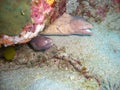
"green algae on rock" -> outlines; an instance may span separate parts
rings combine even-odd
[[[31,0],[11,0],[13,1],[9,0],[1,0],[0,3],[0,33],[6,34],[9,35],[16,35],[20,33],[22,29],[26,24],[31,22],[30,11],[30,6]]]

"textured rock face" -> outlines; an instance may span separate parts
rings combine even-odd
[[[88,19],[93,22],[93,21],[98,22],[99,22],[103,21],[108,14],[110,15],[111,14],[116,13],[120,13],[120,0],[108,0],[104,1],[100,0],[73,0],[75,1],[71,0],[68,0],[67,5],[66,11],[71,14],[74,15],[79,15],[84,17]],[[111,12],[110,14],[107,12]]]
[[[33,38],[38,35],[38,33],[44,29],[45,24],[48,18],[46,18],[48,14],[49,15],[52,11],[53,7],[51,6],[51,3],[49,4],[49,1],[46,1],[46,0],[27,0],[27,1],[20,1],[18,0],[16,1],[16,0],[13,1],[10,3],[10,5],[8,4],[8,6],[6,6],[8,2],[9,3],[9,1],[3,1],[1,3],[4,3],[5,4],[5,6],[3,5],[1,11],[2,11],[2,14],[1,15],[2,17],[5,17],[1,19],[1,24],[0,24],[2,28],[1,28],[2,30],[0,31],[0,45],[2,45],[3,44],[4,46],[8,46],[8,45],[21,44],[21,43],[25,43],[31,40]],[[9,27],[9,24],[7,28],[7,24],[6,24],[7,19],[6,18],[8,17],[6,15],[5,13],[11,13],[10,10],[8,10],[8,8],[12,9],[14,12],[12,12],[13,15],[13,18],[10,19],[13,20],[13,22],[12,21],[10,21],[10,23],[11,24],[10,27]],[[28,17],[26,15],[29,15],[30,18],[29,19],[27,19]],[[16,19],[14,17],[17,17],[20,16],[18,19]],[[30,20],[31,21],[31,18],[32,18],[32,23],[30,22],[28,20]],[[26,9],[29,9],[28,12],[26,12]],[[7,30],[4,30],[4,28]],[[23,19],[22,17],[24,17]],[[28,21],[27,23],[26,21]],[[14,23],[13,25],[12,23]],[[20,26],[22,24],[22,26]],[[6,27],[4,25],[6,25]],[[7,29],[9,27],[9,29]],[[53,1],[54,4],[54,1]],[[3,11],[6,11],[6,12]],[[19,2],[21,2],[19,3]],[[27,7],[27,6],[29,6]],[[6,9],[4,10],[4,9]],[[18,9],[16,10],[16,9]],[[28,13],[28,12],[30,12]],[[5,14],[5,16],[4,15]],[[10,14],[12,16],[11,14]],[[17,16],[17,15],[19,15]],[[3,21],[5,21],[3,22]],[[17,22],[15,23],[15,22]],[[2,25],[2,24],[4,24]],[[9,31],[9,30],[11,30]],[[6,32],[8,32],[6,33]],[[22,4],[22,5],[21,4]],[[16,7],[16,8],[15,7]],[[6,8],[7,8],[7,9]],[[15,10],[14,10],[15,9]],[[18,11],[18,12],[17,12]],[[22,18],[22,19],[21,19]],[[27,20],[26,20],[27,19]],[[18,27],[19,27],[19,28]],[[22,31],[21,31],[22,30]],[[16,32],[17,32],[17,33]],[[15,34],[16,33],[16,34]]]
[[[9,35],[16,35],[20,33],[25,25],[31,22],[30,13],[30,8],[31,0],[12,0],[12,2],[9,0],[1,0],[0,3],[0,18],[1,16],[0,21],[0,33],[6,34]]]

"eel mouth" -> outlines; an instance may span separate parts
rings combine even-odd
[[[74,30],[73,34],[74,33],[73,35],[83,35],[81,36],[88,35],[93,35],[93,34],[92,30],[88,28],[88,29],[75,30]]]
[[[91,29],[86,29],[82,31],[84,32],[83,33],[88,35],[92,35],[93,33]]]

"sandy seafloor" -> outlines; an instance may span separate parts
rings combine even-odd
[[[120,42],[120,30],[109,30],[109,29],[104,23],[99,25],[94,23],[93,35],[91,36],[78,36],[74,35],[70,36],[48,36],[53,39],[54,43],[59,47],[65,46],[66,48],[67,53],[71,54],[75,57],[79,58],[84,61],[85,66],[89,69],[90,72],[100,77],[100,79],[104,81],[102,84],[101,88],[98,88],[98,87],[94,81],[84,81],[84,79],[77,72],[73,72],[68,70],[59,70],[53,67],[49,68],[46,67],[42,68],[24,68],[16,70],[5,72],[1,72],[0,77],[0,90],[120,90]]]

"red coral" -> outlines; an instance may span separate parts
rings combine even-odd
[[[57,18],[63,14],[66,10],[66,0],[59,0],[54,3],[54,7],[55,7],[53,12],[51,12],[50,17],[50,23],[51,23]]]
[[[59,8],[58,6],[59,9],[58,11],[60,16],[61,15],[66,11],[66,0],[61,0],[58,4]]]
[[[120,12],[120,0],[113,0],[113,5],[115,9],[115,12]]]
[[[97,15],[102,19],[104,19],[108,10],[108,6],[106,5],[102,6],[99,6],[95,9],[98,9],[96,11],[96,15]]]
[[[109,9],[109,7],[111,4],[110,2],[109,4],[106,2],[101,2],[97,0],[86,0],[88,1],[82,0],[81,1],[79,0],[76,1],[80,4],[79,5],[73,13],[73,15],[79,15],[86,16],[90,18],[94,18],[94,21],[100,21],[104,19],[105,18],[107,13]]]
[[[112,0],[115,2],[113,3],[120,4],[120,0]]]

